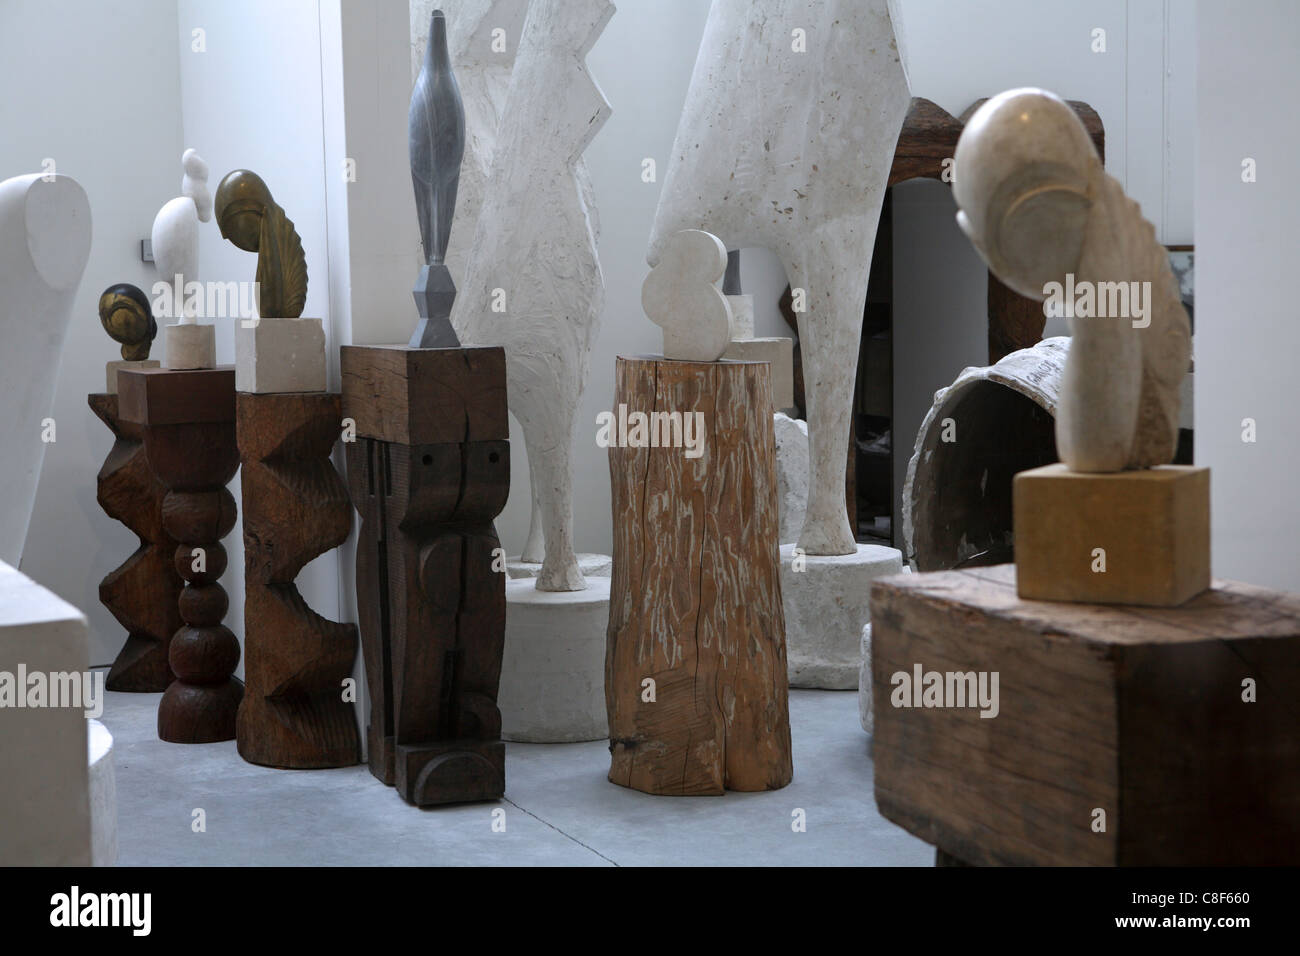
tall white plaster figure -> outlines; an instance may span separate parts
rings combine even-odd
[[[195,324],[197,320],[193,305],[186,306],[185,285],[198,279],[198,265],[199,223],[210,221],[213,209],[212,197],[207,185],[209,166],[194,149],[190,147],[182,156],[183,172],[181,194],[163,205],[154,220],[151,237],[155,266],[162,281],[175,284],[172,300],[179,324]]]
[[[596,247],[597,227],[583,152],[610,114],[610,106],[586,71],[585,56],[616,9],[608,0],[531,0],[497,137],[491,172],[452,323],[463,345],[504,345],[510,408],[522,427],[545,538],[545,553],[535,587],[544,591],[576,591],[587,587],[573,548],[571,448],[575,416],[605,293]]]
[[[1105,170],[1082,123],[1064,100],[1041,89],[1008,90],[985,103],[966,124],[955,154],[954,192],[959,224],[998,278],[1022,295],[1041,301],[1052,298],[1067,306],[1072,335],[1063,373],[1055,424],[1058,455],[1072,471],[1112,472],[1169,463],[1175,454],[1179,424],[1180,388],[1190,364],[1190,326],[1166,252],[1137,205]]]
[[[713,0],[661,192],[647,258],[655,267],[674,232],[698,228],[717,235],[731,249],[764,245],[779,255],[794,293],[802,354],[810,445],[809,499],[799,545],[808,555],[849,555],[858,551],[843,492],[852,399],[872,251],[892,157],[910,97],[885,0]]]
[[[73,179],[64,175],[31,174],[0,181],[0,337],[6,405],[0,419],[0,489],[0,560],[18,566],[28,530],[47,443],[58,437],[57,424],[49,419],[62,350],[76,294],[88,260],[92,237],[91,209],[84,189]]]

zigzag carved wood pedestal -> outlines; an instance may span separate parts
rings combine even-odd
[[[115,393],[88,394],[88,406],[113,433],[116,439],[97,476],[97,500],[107,515],[127,526],[139,539],[139,547],[116,569],[106,575],[99,585],[99,599],[127,631],[127,637],[108,674],[105,685],[108,690],[123,692],[164,692],[174,678],[168,659],[171,638],[182,625],[177,601],[185,583],[172,565],[176,544],[163,527],[163,500],[167,491],[151,472],[144,452],[142,426],[119,419],[119,396]]]
[[[507,499],[510,474],[504,351],[499,348],[413,349],[402,346],[347,346],[342,349],[343,415],[355,421],[357,441],[347,444],[349,490],[362,521],[357,550],[357,598],[371,707],[368,741],[370,771],[416,806],[494,799],[504,795],[504,745],[500,742],[501,718],[496,704],[505,631],[505,560],[492,523]]]
[[[163,503],[163,529],[178,543],[174,555],[174,568],[186,582],[177,602],[183,625],[172,637],[168,660],[177,680],[168,687],[159,706],[158,729],[162,740],[179,743],[203,743],[234,739],[237,710],[244,685],[232,675],[241,655],[237,638],[221,623],[229,606],[226,593],[218,581],[228,562],[221,540],[236,524],[236,505],[226,486],[240,466],[235,433],[234,368],[223,367],[201,370],[140,369],[119,372],[120,419],[141,426],[146,459],[154,475],[167,490]]]
[[[340,395],[321,392],[252,394],[237,393],[237,435],[242,464],[243,533],[245,565],[245,694],[238,713],[237,738],[239,754],[250,763],[292,769],[312,769],[353,765],[361,760],[360,740],[352,704],[344,697],[344,680],[352,674],[357,648],[357,627],[326,619],[308,607],[293,581],[304,566],[317,556],[343,543],[350,533],[352,510],[346,488],[329,458],[341,429]]]

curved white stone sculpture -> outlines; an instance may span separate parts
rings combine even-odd
[[[1015,89],[991,98],[970,118],[959,140],[955,157],[954,197],[959,207],[958,222],[998,278],[1021,294],[1042,301],[1051,297],[1070,302],[1072,340],[1063,375],[1056,419],[1056,443],[1061,460],[1074,472],[1108,472],[1149,467],[1172,461],[1178,441],[1180,390],[1190,361],[1190,326],[1165,250],[1137,205],[1105,171],[1088,134],[1072,109],[1061,98],[1040,89]]]
[[[528,13],[498,135],[489,187],[483,203],[462,288],[453,309],[452,323],[462,344],[505,346],[510,408],[522,427],[544,530],[545,553],[536,587],[542,591],[581,590],[586,586],[572,546],[571,448],[574,419],[588,370],[589,350],[596,331],[604,294],[583,151],[612,111],[588,73],[583,60],[615,10],[608,0],[532,0]]]
[[[809,504],[799,543],[807,554],[855,554],[856,540],[848,521],[844,490],[851,406],[870,263],[879,216],[896,142],[910,99],[885,0],[713,0],[665,178],[648,254],[649,264],[656,265],[671,234],[694,227],[717,235],[731,248],[767,246],[782,259],[790,284],[806,308],[798,314],[811,449]]]
[[[665,358],[687,361],[712,362],[720,358],[730,344],[733,320],[729,300],[717,286],[727,266],[727,249],[718,237],[700,230],[683,230],[668,238],[658,263],[650,271],[643,283],[641,297],[643,310],[650,319],[663,330],[663,354]]]
[[[5,495],[0,512],[0,559],[16,566],[22,555],[46,448],[42,423],[51,411],[60,358],[74,300],[89,256],[92,231],[90,206],[84,189],[69,176],[32,174],[0,181],[0,339],[3,343],[5,406],[0,422],[0,487]]]
[[[150,236],[156,268],[163,282],[178,283],[172,297],[180,324],[195,324],[197,319],[192,308],[185,308],[185,284],[198,279],[198,223],[210,221],[212,212],[212,198],[207,186],[209,167],[193,148],[185,150],[182,159],[183,174],[181,195],[164,204],[155,218]]]

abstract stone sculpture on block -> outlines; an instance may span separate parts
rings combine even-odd
[[[722,241],[712,234],[699,230],[683,230],[670,237],[658,263],[650,271],[642,285],[642,307],[648,317],[663,329],[663,353],[666,358],[687,361],[709,362],[717,360],[727,349],[732,334],[732,311],[728,298],[716,287],[727,266],[727,251]]]
[[[847,516],[844,479],[851,406],[871,255],[895,142],[910,100],[885,0],[715,0],[709,15],[664,182],[647,259],[655,266],[671,236],[682,229],[703,229],[720,237],[731,247],[767,246],[781,258],[796,296],[811,448],[811,475],[807,516],[799,542],[808,554],[852,554],[857,544]],[[791,37],[794,26],[801,30],[802,42]]]
[[[0,510],[0,559],[16,566],[21,559],[47,443],[41,437],[52,406],[59,362],[74,300],[91,250],[91,213],[86,194],[77,181],[62,175],[31,174],[0,181],[0,327],[4,329],[5,389],[12,398],[0,420],[0,488],[4,488],[5,504]]]
[[[194,301],[187,293],[187,285],[198,282],[199,223],[209,221],[212,214],[212,198],[207,186],[209,167],[193,148],[186,150],[182,157],[183,173],[181,195],[165,203],[154,220],[151,237],[155,266],[162,282],[170,286],[171,311],[178,321],[164,331],[164,359],[167,369],[192,369],[211,368],[215,363],[215,331],[211,325],[199,323],[193,305]]]
[[[1073,336],[1063,375],[1055,426],[1061,460],[1075,472],[1110,472],[1171,462],[1177,444],[1180,391],[1190,360],[1190,327],[1165,251],[1137,205],[1105,171],[1088,134],[1073,110],[1055,95],[1036,89],[1017,89],[994,96],[971,117],[957,145],[954,196],[960,208],[958,222],[997,276],[1019,294],[1039,300],[1067,295]]]
[[[452,321],[462,343],[506,346],[510,409],[522,426],[545,538],[545,554],[536,585],[539,590],[579,590],[585,587],[572,542],[572,444],[574,423],[603,299],[604,286],[596,251],[596,231],[583,152],[609,115],[611,109],[587,73],[584,58],[615,9],[607,0],[533,0],[529,7],[497,139],[489,186],[479,218],[464,283],[453,310]]]
[[[465,116],[455,75],[452,71],[448,49],[446,19],[440,9],[432,13],[424,64],[417,78],[409,106],[409,141],[410,163],[425,262],[413,291],[421,319],[409,343],[413,347],[456,347],[460,344],[449,321],[456,290],[452,276],[444,261],[455,210],[458,181],[465,143]]]

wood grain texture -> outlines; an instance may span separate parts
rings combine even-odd
[[[420,349],[407,346],[342,346],[343,414],[356,422],[358,436],[411,445],[451,442],[509,440],[509,430],[506,397],[504,349],[497,347],[437,349]]]
[[[875,582],[872,590],[875,795],[881,814],[961,860],[982,865],[1221,865],[1294,864],[1300,857],[1300,743],[1295,736],[1296,702],[1300,697],[1300,597],[1223,581],[1178,608],[1024,602],[1016,596],[1014,565],[987,568],[899,576]],[[891,675],[920,663],[926,671],[999,671],[999,714],[989,720],[972,708],[905,708],[891,706]],[[1242,680],[1258,681],[1258,701],[1242,701]],[[1093,831],[1094,808],[1106,810],[1106,832]]]
[[[172,565],[176,543],[163,528],[162,505],[166,490],[149,469],[144,451],[141,425],[120,420],[117,394],[95,393],[88,395],[88,405],[116,438],[97,476],[97,500],[108,516],[123,523],[139,540],[138,548],[118,567],[103,578],[99,586],[99,599],[127,631],[126,639],[105,680],[106,689],[119,692],[164,692],[174,677],[167,659],[171,638],[181,625],[178,601],[184,582]]]
[[[241,459],[245,573],[244,642],[246,690],[237,717],[237,748],[244,759],[260,765],[297,769],[349,766],[361,761],[361,745],[352,704],[344,699],[342,682],[352,674],[358,642],[356,625],[327,620],[309,607],[293,582],[304,565],[345,541],[350,533],[352,510],[345,485],[329,459],[341,429],[341,399],[336,393],[237,394],[237,434]]]
[[[628,412],[702,412],[703,456],[691,460],[680,447],[609,447],[614,535],[613,567],[606,664],[606,697],[609,716],[612,782],[650,793],[684,795],[779,789],[792,780],[784,619],[779,576],[778,515],[769,371],[764,363],[694,363],[620,357],[616,363],[615,408],[625,404]],[[655,702],[642,701],[644,679],[655,680]]]
[[[925,178],[944,181],[945,162],[955,156],[957,142],[966,123],[986,98],[978,99],[957,118],[926,98],[914,97],[900,133],[888,181],[890,186],[912,179]],[[1022,296],[1008,288],[990,272],[988,278],[987,304],[989,365],[1014,351],[1032,346],[1042,338],[1045,322],[1042,303]],[[1101,119],[1092,107],[1082,101],[1067,101],[1082,121],[1103,160],[1105,136]]]
[[[499,798],[504,792],[504,745],[500,742],[501,718],[496,702],[503,653],[506,605],[504,567],[493,569],[499,542],[492,522],[505,505],[509,489],[509,444],[505,437],[505,372],[501,349],[392,350],[424,353],[400,364],[411,373],[400,388],[374,388],[375,377],[344,375],[343,413],[357,420],[358,440],[346,443],[349,492],[361,519],[356,560],[358,612],[371,706],[367,737],[370,772],[418,806]],[[448,410],[457,427],[430,423],[437,409],[409,407],[434,387],[423,379],[441,368],[474,368],[474,381],[466,380],[447,394],[461,401]],[[415,434],[502,435],[498,440],[458,440],[413,444],[381,440],[391,422],[408,422]],[[369,348],[353,349],[353,364]]]
[[[166,489],[162,512],[163,528],[177,543],[172,565],[187,583],[177,602],[183,624],[172,637],[168,660],[176,678],[166,690],[159,705],[158,728],[161,740],[179,743],[204,743],[233,739],[243,684],[232,675],[240,657],[240,645],[232,632],[222,624],[229,600],[218,580],[228,564],[222,541],[237,521],[235,501],[226,487],[240,465],[236,437],[233,367],[204,370],[123,370],[119,373],[120,417],[141,425],[146,458],[153,474]]]

